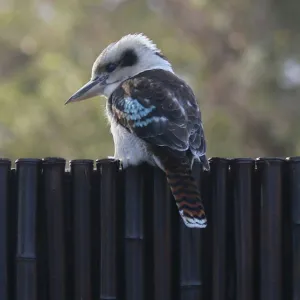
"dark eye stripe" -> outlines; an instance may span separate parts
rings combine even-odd
[[[106,71],[110,73],[111,72],[112,72],[116,69],[117,65],[118,64],[113,63],[109,63],[108,65],[107,63],[106,70]]]
[[[128,49],[123,53],[122,57],[118,63],[110,63],[105,66],[105,68],[106,72],[110,73],[112,72],[116,69],[119,64],[121,68],[122,67],[127,67],[132,66],[137,63],[138,58],[137,57],[136,53],[132,49]]]
[[[121,60],[121,66],[123,67],[127,67],[135,65],[137,62],[138,58],[134,50],[130,49],[127,49],[124,53]]]

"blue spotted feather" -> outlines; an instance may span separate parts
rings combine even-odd
[[[201,114],[192,91],[188,85],[173,74],[162,70],[150,70],[142,73],[132,78],[125,81],[111,96],[108,101],[108,108],[114,119],[128,130],[147,142],[151,145],[160,147],[164,146],[171,150],[175,151],[179,156],[186,155],[185,151],[189,151],[194,155],[199,157],[204,156],[204,167],[208,167],[205,156],[206,146],[201,118]]]

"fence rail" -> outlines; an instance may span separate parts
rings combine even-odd
[[[205,173],[197,163],[192,170],[200,185],[207,213],[208,225],[207,229],[189,229],[183,225],[163,174],[160,170],[145,165],[120,171],[118,162],[108,159],[96,161],[95,168],[93,160],[74,160],[70,162],[70,170],[65,169],[66,162],[63,158],[29,159],[17,159],[15,170],[11,165],[11,161],[4,159],[0,160],[0,300],[7,300],[114,300],[300,300],[300,157],[284,159],[277,158],[247,159],[232,159],[214,158],[210,159],[211,171]]]

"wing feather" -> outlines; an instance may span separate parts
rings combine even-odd
[[[111,96],[109,100],[110,111],[114,119],[128,130],[147,142],[156,146],[164,146],[177,151],[187,151],[189,148],[193,154],[199,157],[205,154],[206,147],[200,111],[192,91],[184,82],[173,74],[169,72],[161,70],[150,70],[142,73],[124,82]]]

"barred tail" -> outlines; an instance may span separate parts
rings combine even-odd
[[[205,214],[204,208],[201,200],[200,193],[195,180],[192,175],[190,169],[179,169],[179,168],[175,171],[166,171],[167,180],[170,186],[171,190],[176,202],[179,212],[186,226],[192,228],[205,228],[207,225],[207,220]]]

